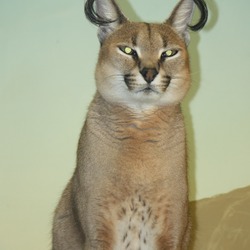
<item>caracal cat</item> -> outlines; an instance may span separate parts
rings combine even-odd
[[[203,0],[180,0],[167,21],[160,24],[142,23],[131,22],[126,18],[114,0],[87,0],[85,6],[85,14],[92,23],[98,26],[98,37],[101,45],[95,75],[97,90],[89,109],[85,123],[79,140],[76,169],[62,196],[55,213],[53,231],[53,250],[185,250],[188,246],[190,227],[188,217],[188,194],[185,131],[180,105],[191,84],[187,46],[189,42],[189,29],[198,30],[205,25],[207,18],[207,8]],[[198,23],[192,26],[191,21],[195,5],[199,7],[200,17]]]

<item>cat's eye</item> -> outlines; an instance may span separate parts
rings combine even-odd
[[[167,58],[172,57],[178,53],[178,50],[173,49],[169,49],[169,50],[164,51],[161,56],[162,60],[163,59]]]
[[[119,49],[124,53],[128,55],[135,56],[137,56],[137,54],[135,50],[127,46],[120,46]]]

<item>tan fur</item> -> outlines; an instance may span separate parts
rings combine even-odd
[[[187,249],[189,234],[188,211],[188,197],[185,131],[180,104],[190,85],[189,61],[185,42],[169,23],[159,24],[134,23],[125,21],[113,32],[103,40],[96,69],[96,76],[97,92],[89,108],[85,124],[82,130],[79,142],[77,156],[77,166],[73,176],[63,194],[55,213],[53,232],[53,250],[147,250],[182,250]],[[144,68],[155,68],[159,73],[152,83],[157,93],[149,91],[136,92],[147,85],[139,71]],[[119,46],[129,46],[137,51],[139,58],[139,62],[120,51]],[[160,56],[166,49],[175,49],[179,51],[177,55],[160,62]],[[135,78],[130,86],[126,86],[123,75],[133,74]],[[165,75],[171,76],[170,84],[162,84]],[[152,77],[152,70],[146,77]]]

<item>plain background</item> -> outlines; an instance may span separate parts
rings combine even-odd
[[[61,193],[72,173],[75,165],[75,156],[78,138],[88,106],[94,94],[95,86],[93,76],[99,45],[96,35],[97,28],[86,22],[83,11],[83,1],[73,0],[1,0],[0,5],[0,250],[43,250],[50,249],[50,234],[53,211]],[[235,1],[231,0],[207,0],[210,13],[208,24],[200,33],[191,33],[192,39],[189,48],[192,67],[193,87],[183,105],[187,126],[189,150],[191,199],[200,199],[250,184],[250,51],[249,47],[250,41],[250,1],[246,0]],[[120,0],[121,7],[132,20],[139,20],[160,22],[166,20],[177,0]]]

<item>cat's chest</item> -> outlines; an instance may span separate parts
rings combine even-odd
[[[157,238],[161,232],[162,225],[162,221],[164,221],[165,216],[164,209],[161,209],[161,206],[157,202],[157,200],[150,200],[143,196],[138,194],[128,199],[119,205],[116,210],[117,219],[114,223],[115,233],[115,245],[114,250],[149,250],[156,249],[156,244]]]

